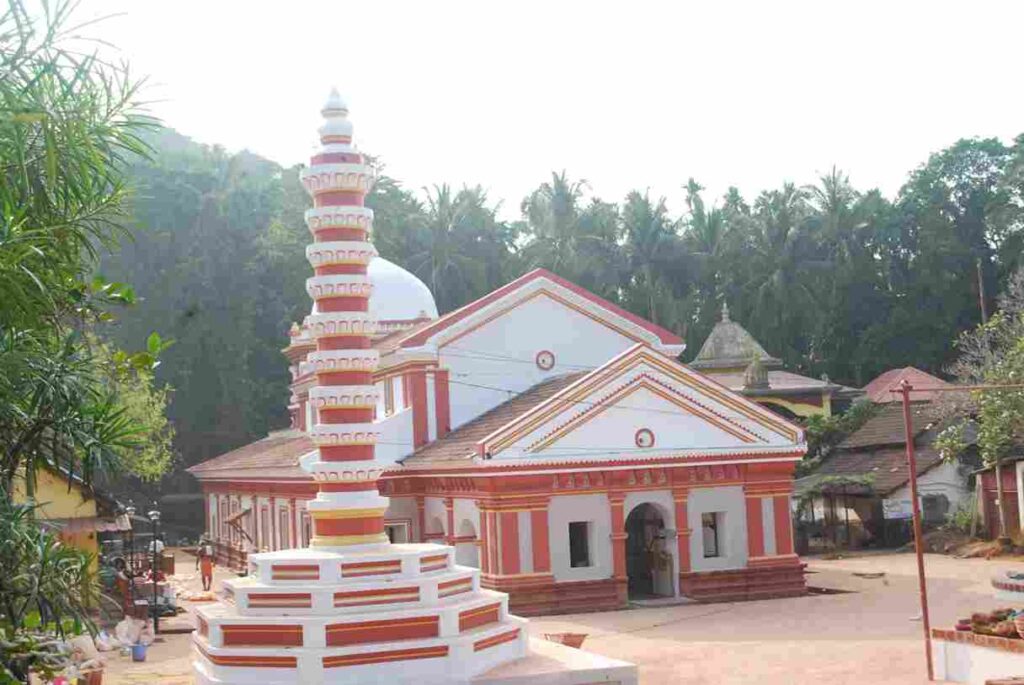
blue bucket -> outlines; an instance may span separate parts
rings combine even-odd
[[[136,644],[132,646],[132,660],[135,662],[144,662],[146,658],[146,651],[147,647],[143,644]]]

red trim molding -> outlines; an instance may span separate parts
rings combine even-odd
[[[419,370],[410,373],[406,376],[410,385],[410,396],[413,413],[413,437],[414,449],[428,443],[428,423],[429,419],[428,412],[426,376],[425,371]]]
[[[434,373],[435,407],[436,415],[436,428],[437,438],[439,439],[449,433],[451,429],[450,423],[450,402],[449,371],[446,369],[437,369]]]

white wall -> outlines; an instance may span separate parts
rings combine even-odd
[[[690,490],[687,499],[690,535],[691,571],[706,571],[745,568],[748,557],[748,543],[746,527],[746,510],[745,497],[742,486],[725,486],[727,487],[694,488]],[[705,558],[704,554],[701,515],[706,512],[724,512],[724,530],[719,528],[719,543],[722,554],[718,557]]]
[[[549,506],[549,539],[552,570],[555,581],[597,580],[609,578],[613,575],[613,565],[611,541],[611,518],[608,497],[603,494],[552,497]],[[592,567],[570,568],[569,539],[569,523],[576,521],[591,521],[590,536],[590,548]]]
[[[508,399],[510,393],[500,390],[470,387],[461,383],[469,383],[520,392],[549,377],[599,366],[633,345],[634,341],[544,295],[539,295],[507,312],[470,333],[439,349],[440,366],[450,370],[451,425],[453,429]],[[549,371],[541,371],[534,362],[537,353],[543,350],[553,351],[556,359],[555,367]]]
[[[595,388],[579,401],[563,408],[493,456],[497,459],[519,457],[528,452],[533,456],[549,457],[584,454],[596,459],[617,459],[623,454],[636,454],[636,432],[642,428],[652,430],[655,440],[654,445],[645,453],[658,454],[660,450],[670,455],[681,449],[728,450],[753,446],[797,447],[790,437],[771,430],[749,416],[701,391],[691,387],[678,376],[689,372],[682,368],[670,374],[646,362],[642,362]],[[664,396],[665,392],[675,394],[671,400]],[[623,393],[624,387],[633,390],[627,394]],[[750,408],[756,414],[763,410]]]
[[[775,516],[774,497],[761,497],[763,531],[764,537],[764,556],[772,556],[777,554],[777,543],[775,533]]]
[[[455,527],[452,536],[460,537],[466,534],[467,524],[471,527],[479,542],[481,531],[480,515],[475,500],[455,498],[453,504],[454,523]],[[456,563],[461,565],[479,568],[480,564],[479,558],[480,547],[473,542],[455,544]]]
[[[414,497],[390,497],[388,507],[385,513],[385,521],[411,521],[410,532],[411,539],[415,539],[419,533],[418,528],[418,514],[415,499]]]
[[[412,408],[407,408],[375,423],[376,428],[381,434],[375,449],[375,458],[380,462],[393,463],[413,452],[413,435]],[[396,400],[396,408],[399,401]]]
[[[444,505],[443,498],[437,497],[425,497],[424,519],[426,527],[426,532],[433,533],[439,532],[431,526],[432,520],[436,518],[441,522],[441,530],[445,535],[449,535],[447,517],[447,511]]]
[[[215,494],[208,494],[206,498],[209,512],[208,520],[203,524],[208,528],[204,531],[213,538],[217,538],[220,523],[219,519],[220,513],[218,507],[218,496]]]
[[[972,493],[967,489],[965,481],[958,472],[956,464],[948,463],[943,463],[918,476],[918,495],[922,498],[927,495],[945,495],[949,501],[949,512],[954,512],[960,505],[969,506]],[[891,493],[886,499],[889,500],[911,502],[909,484]]]

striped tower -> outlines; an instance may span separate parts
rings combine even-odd
[[[310,547],[344,547],[388,542],[384,532],[384,513],[389,501],[378,493],[377,480],[383,467],[375,461],[374,409],[379,398],[372,379],[380,357],[370,344],[377,324],[368,311],[372,288],[367,270],[377,251],[370,240],[373,212],[363,204],[373,182],[373,171],[352,143],[353,128],[346,106],[335,89],[322,110],[325,121],[319,132],[322,146],[300,177],[315,206],[306,212],[306,220],[315,241],[305,250],[315,274],[307,280],[307,290],[314,302],[314,309],[304,322],[316,340],[317,349],[308,356],[318,379],[308,396],[319,417],[308,433],[317,447],[318,459],[310,468],[318,484],[318,497],[308,505],[314,528]]]
[[[525,621],[508,613],[508,596],[480,586],[480,570],[455,565],[453,548],[435,544],[389,544],[383,530],[387,499],[378,495],[377,480],[385,465],[376,461],[374,409],[377,394],[372,377],[380,359],[370,340],[376,326],[369,313],[370,284],[366,268],[376,254],[370,239],[372,212],[363,205],[373,177],[364,157],[353,146],[347,108],[335,91],[323,109],[322,147],[301,177],[315,204],[305,215],[314,239],[306,251],[315,273],[306,283],[315,305],[305,324],[317,341],[307,360],[317,377],[308,397],[317,407],[318,419],[308,431],[317,449],[301,461],[318,483],[318,496],[307,504],[315,530],[309,548],[250,554],[250,575],[224,581],[224,602],[196,607],[197,629],[193,634],[196,685],[355,685],[363,683],[414,683],[418,685],[465,683],[499,665],[525,656],[527,647]]]

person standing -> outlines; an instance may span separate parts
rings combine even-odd
[[[204,538],[200,543],[197,555],[196,567],[200,569],[203,588],[204,591],[208,591],[212,588],[214,558],[212,545]]]

